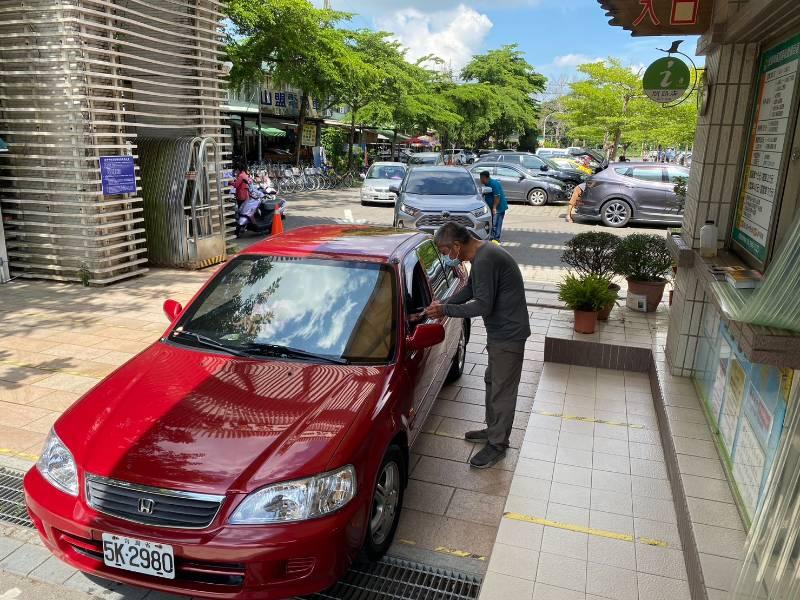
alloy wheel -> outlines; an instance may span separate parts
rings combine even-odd
[[[462,331],[457,350],[457,362],[460,373],[461,371],[462,373],[465,365],[466,351],[466,341],[464,333]]]
[[[547,195],[545,191],[539,188],[530,190],[528,197],[530,204],[534,206],[544,206],[547,202]]]
[[[630,211],[628,205],[624,202],[617,200],[607,203],[603,209],[603,219],[605,223],[613,227],[621,227],[625,225],[630,218]]]
[[[572,182],[566,182],[565,185],[565,191],[569,197],[571,197],[573,193],[576,186],[576,184]]]
[[[379,545],[383,543],[392,530],[400,495],[400,468],[396,462],[390,461],[385,464],[378,478],[374,492],[373,509],[370,524],[370,534],[375,545]]]

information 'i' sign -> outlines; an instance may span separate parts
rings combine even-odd
[[[653,101],[664,104],[674,102],[682,98],[691,85],[691,76],[689,68],[684,62],[674,56],[668,56],[657,60],[648,67],[643,76],[643,83],[644,93]]]

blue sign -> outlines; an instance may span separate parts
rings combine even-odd
[[[102,192],[105,196],[129,193],[136,193],[136,183],[134,161],[133,156],[125,155],[120,156],[105,156],[99,158],[102,188]]]

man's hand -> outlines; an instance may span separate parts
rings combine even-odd
[[[492,215],[495,216],[496,216],[497,212],[497,208],[492,208]]]
[[[444,308],[442,304],[437,301],[433,301],[425,310],[425,314],[428,318],[433,319],[441,319],[444,315]]]

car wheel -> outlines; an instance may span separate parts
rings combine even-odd
[[[451,383],[459,379],[463,372],[465,364],[466,350],[466,333],[465,328],[462,327],[462,329],[459,340],[457,350],[452,362],[451,367],[446,379],[446,383]]]
[[[566,182],[565,183],[565,193],[571,198],[572,195],[576,186],[575,182],[568,181]]]
[[[405,461],[403,451],[396,445],[391,445],[387,450],[379,469],[373,493],[372,506],[368,523],[368,529],[363,551],[369,559],[374,561],[378,560],[386,553],[392,542],[398,524],[401,511],[404,492],[405,476]]]
[[[542,189],[538,188],[534,188],[529,191],[527,198],[529,204],[535,206],[543,206],[547,204],[547,193]]]
[[[604,204],[601,209],[601,218],[603,223],[607,226],[618,228],[626,226],[630,220],[632,215],[632,210],[629,204],[622,200],[615,199]]]

